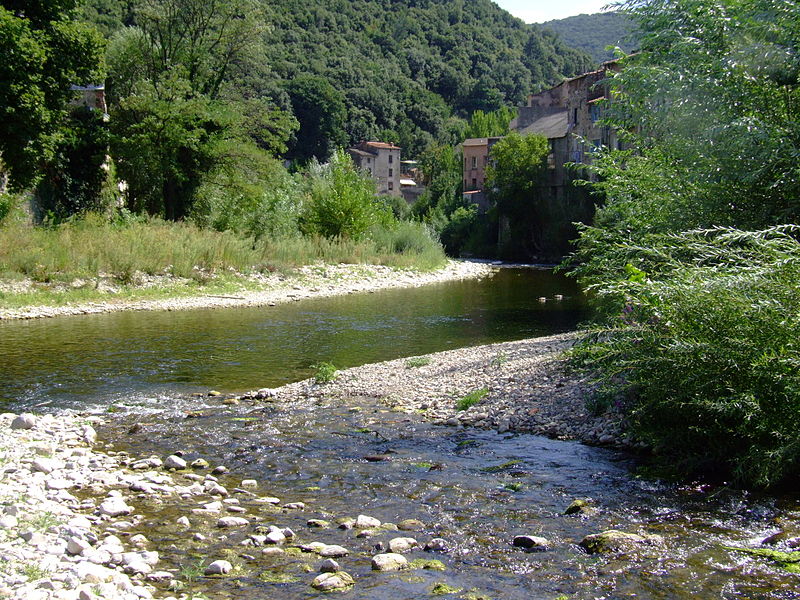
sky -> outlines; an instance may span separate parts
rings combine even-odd
[[[564,0],[560,1],[548,0],[495,0],[496,4],[512,14],[528,23],[537,23],[580,14],[588,14],[600,12],[605,5],[609,4],[610,0]]]

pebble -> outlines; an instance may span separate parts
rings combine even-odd
[[[336,572],[340,570],[340,566],[337,561],[332,558],[328,558],[320,563],[319,570],[320,573],[331,573]]]

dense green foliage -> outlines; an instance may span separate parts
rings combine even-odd
[[[800,418],[798,378],[798,228],[793,225],[800,216],[800,179],[796,159],[800,138],[800,61],[796,48],[800,37],[800,7],[780,0],[681,0],[677,2],[638,0],[625,4],[642,29],[642,53],[625,61],[623,71],[611,82],[617,94],[609,112],[611,124],[627,131],[632,150],[605,152],[593,166],[601,181],[595,188],[606,198],[593,226],[583,228],[575,259],[580,280],[594,290],[608,321],[578,353],[583,367],[597,370],[606,390],[624,392],[635,428],[667,460],[695,467],[726,467],[743,483],[766,485],[797,478],[800,467],[796,430]]]
[[[102,79],[102,58],[104,42],[99,32],[87,25],[73,21],[71,12],[78,0],[62,0],[55,2],[23,2],[19,0],[3,0],[0,5],[0,82],[0,152],[11,175],[11,186],[22,190],[36,181],[46,166],[52,162],[62,139],[62,127],[67,119],[66,104],[73,94],[69,87],[74,84],[85,85]]]
[[[366,177],[355,168],[350,157],[346,152],[338,150],[327,165],[313,164],[309,174],[309,197],[300,216],[300,230],[307,235],[318,235],[328,238],[348,238],[356,240],[362,239],[371,227],[378,224],[387,224],[393,217],[387,206],[376,200],[376,193],[374,181]]]
[[[291,144],[293,157],[315,156],[323,161],[336,145],[376,138],[400,144],[406,156],[415,156],[433,141],[456,143],[463,119],[476,110],[489,111],[521,103],[530,92],[556,83],[563,77],[579,73],[592,66],[589,57],[566,46],[554,33],[516,19],[489,0],[453,1],[338,0],[332,3],[315,0],[300,3],[287,0],[252,0],[253,7],[240,12],[262,27],[260,38],[249,38],[249,56],[258,60],[230,61],[221,79],[250,97],[267,98],[279,108],[292,109],[304,132]],[[110,33],[132,24],[146,28],[139,6],[144,0],[85,0],[84,16]],[[298,78],[314,84],[313,93],[343,100],[345,111],[343,124],[335,114],[318,114],[325,106],[302,106]],[[198,0],[168,0],[172,4],[206,5]],[[330,118],[331,127],[315,127],[315,119]],[[161,4],[167,0],[147,0],[146,4]]]
[[[546,161],[550,148],[547,138],[537,135],[523,136],[517,133],[512,133],[497,142],[491,149],[492,161],[486,169],[487,185],[497,211],[502,217],[499,252],[502,257],[509,258],[527,257],[540,254],[543,247],[543,239],[548,222],[544,217],[541,188],[546,171]]]
[[[797,434],[800,423],[800,345],[797,332],[800,325],[800,227],[784,226],[756,232],[727,229],[702,230],[680,234],[658,235],[614,247],[621,261],[627,261],[629,277],[624,280],[605,278],[591,289],[622,309],[574,350],[573,360],[601,370],[601,390],[607,400],[622,402],[637,432],[657,453],[668,455],[676,473],[733,473],[739,481],[763,486],[798,477],[800,473],[800,445]]]
[[[631,52],[640,47],[635,22],[622,12],[604,12],[602,13],[576,15],[543,23],[542,27],[551,29],[555,32],[570,46],[582,50],[591,56],[597,64],[615,58],[613,48],[619,48],[625,52]]]

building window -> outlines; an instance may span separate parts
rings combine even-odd
[[[573,124],[577,125],[578,117],[578,110],[579,109],[575,108],[573,110]]]
[[[476,178],[472,178],[472,189],[477,189],[477,180]]]
[[[477,156],[473,156],[472,159],[472,169],[476,169],[477,167]]]
[[[391,168],[389,168],[388,176],[391,177],[393,177],[393,169]]]
[[[389,164],[392,164],[393,162],[393,155],[391,154],[388,155],[388,160]]]
[[[595,123],[602,118],[602,107],[596,104],[592,104],[589,109],[589,113],[591,122]]]
[[[389,181],[388,184],[388,188],[390,191],[393,190],[393,182]]]
[[[367,158],[367,164],[371,164],[371,158]]]

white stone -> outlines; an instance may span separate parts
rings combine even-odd
[[[326,558],[332,558],[343,557],[349,554],[348,550],[340,545],[327,545],[319,551],[319,555]]]
[[[414,548],[419,547],[419,543],[414,538],[406,537],[398,537],[390,540],[389,543],[389,548],[391,552],[401,554],[409,551]]]
[[[189,521],[188,517],[184,516],[182,516],[176,520],[176,524],[186,527],[190,527],[191,525],[190,521]]]
[[[111,497],[102,502],[99,508],[100,513],[106,515],[113,517],[130,514],[134,509],[126,503],[121,497]]]
[[[227,517],[223,517],[217,521],[217,527],[237,527],[249,525],[249,520],[241,517],[236,517],[231,516]]]
[[[205,575],[224,575],[230,573],[233,567],[231,563],[227,561],[223,560],[218,560],[209,564],[206,568],[204,572]]]
[[[355,525],[356,528],[361,529],[376,528],[381,526],[381,521],[375,518],[369,516],[363,515],[359,515],[356,520]]]
[[[182,458],[176,455],[169,455],[164,461],[162,466],[166,469],[176,469],[178,470],[187,468],[187,462]]]
[[[78,555],[82,554],[86,550],[91,548],[91,544],[84,539],[74,536],[69,538],[67,545],[67,552],[72,555]]]
[[[28,413],[24,413],[14,418],[11,424],[11,429],[33,429],[36,425],[37,419],[35,415]]]
[[[395,571],[405,569],[408,565],[408,561],[403,555],[394,553],[386,553],[373,556],[371,562],[372,569],[379,571]]]
[[[246,479],[241,482],[241,487],[245,489],[254,489],[258,487],[258,484],[256,480],[252,479]]]

